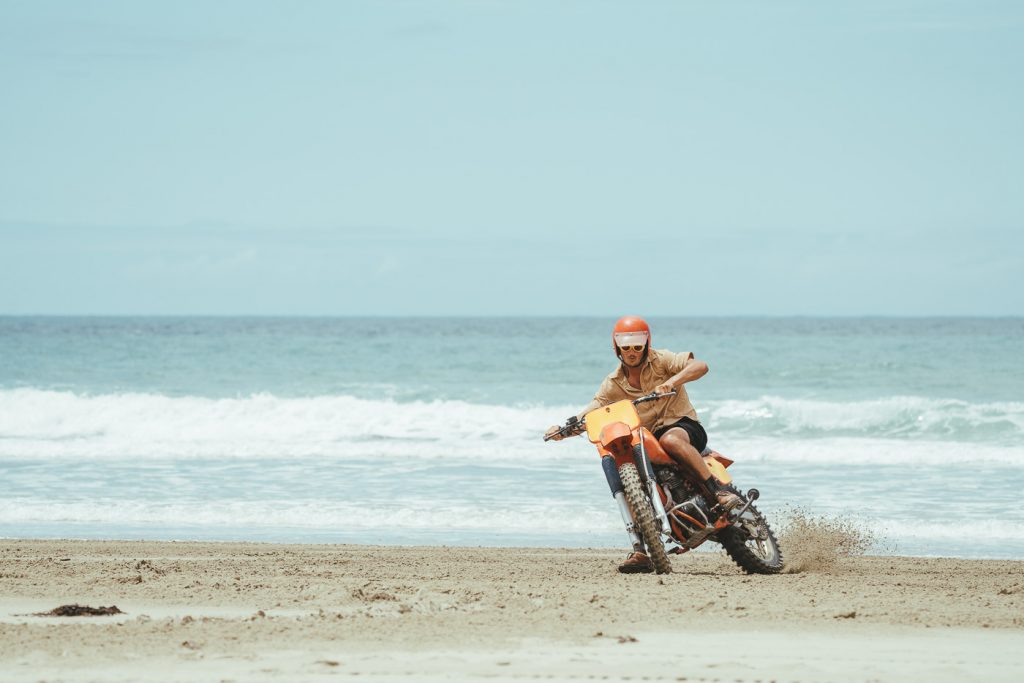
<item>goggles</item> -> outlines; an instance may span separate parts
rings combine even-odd
[[[645,332],[622,332],[614,335],[614,341],[617,346],[624,351],[631,348],[636,351],[641,351],[649,343],[649,335]]]

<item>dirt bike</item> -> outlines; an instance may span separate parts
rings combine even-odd
[[[713,476],[740,498],[740,504],[729,511],[709,506],[694,484],[664,450],[652,433],[641,425],[636,405],[674,395],[670,392],[663,394],[652,393],[633,400],[622,400],[588,412],[583,418],[570,417],[557,433],[545,437],[545,441],[560,436],[574,436],[585,432],[597,448],[605,475],[634,545],[641,541],[658,574],[672,572],[668,554],[683,554],[710,539],[720,543],[732,559],[747,573],[776,574],[783,568],[783,559],[779,545],[765,518],[753,505],[760,492],[751,488],[744,496],[732,483],[732,478],[726,470],[734,461],[706,448],[702,456]]]

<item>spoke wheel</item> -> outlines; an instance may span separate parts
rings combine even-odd
[[[722,529],[716,536],[734,562],[746,572],[752,574],[777,574],[784,566],[782,553],[777,540],[764,517],[752,504],[737,521],[740,528],[733,526]],[[743,497],[737,489],[729,485],[729,490]]]

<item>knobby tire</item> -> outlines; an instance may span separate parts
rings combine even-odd
[[[648,554],[658,574],[670,573],[672,569],[670,561],[664,547],[654,515],[653,509],[642,484],[638,471],[633,463],[624,463],[619,468],[619,473],[624,489],[625,496],[632,512],[634,521],[647,548]]]
[[[752,504],[748,509],[748,513],[753,513],[766,532],[767,538],[765,542],[771,551],[770,557],[764,557],[747,544],[750,539],[742,530],[731,527],[723,528],[717,535],[718,540],[735,563],[748,574],[778,574],[784,566],[782,553],[777,540],[762,514]],[[732,492],[743,497],[739,490],[730,485],[726,487]]]

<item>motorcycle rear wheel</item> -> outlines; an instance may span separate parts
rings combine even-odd
[[[670,573],[672,569],[670,561],[666,552],[656,523],[652,506],[645,493],[638,471],[633,463],[624,463],[619,468],[619,473],[624,489],[625,496],[632,512],[634,521],[647,548],[648,554],[658,574]]]
[[[748,574],[778,574],[784,566],[782,553],[777,540],[764,517],[752,504],[744,514],[741,521],[744,527],[740,529],[733,526],[727,527],[718,532],[717,538],[733,561]],[[729,490],[743,497],[739,490],[732,486],[726,486]]]

